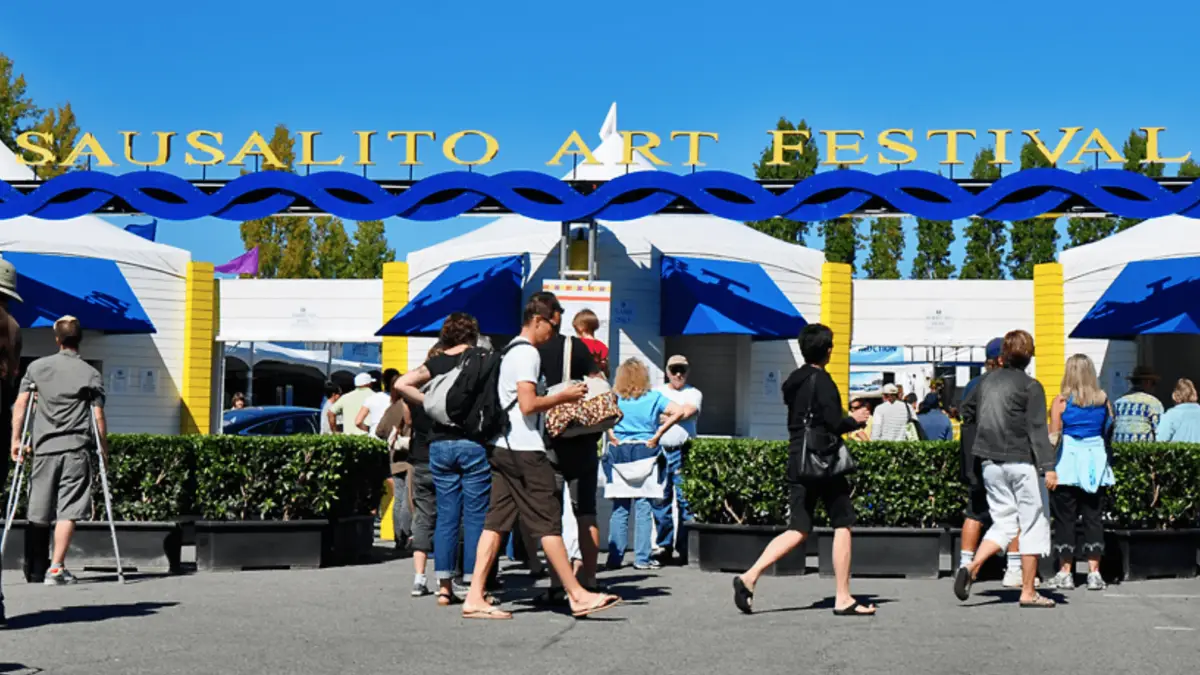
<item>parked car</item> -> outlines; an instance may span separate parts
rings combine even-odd
[[[228,410],[223,413],[222,433],[231,435],[270,436],[301,434],[316,434],[320,432],[319,414],[320,410],[313,408],[289,406],[262,406]]]

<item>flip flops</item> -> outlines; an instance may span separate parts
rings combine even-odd
[[[739,610],[746,614],[751,614],[754,594],[752,590],[747,587],[741,577],[738,576],[733,579],[733,585],[735,593],[734,598],[735,604]]]
[[[1056,607],[1056,603],[1051,599],[1037,593],[1035,600],[1029,601],[1021,601],[1018,605],[1022,608],[1052,608]]]
[[[966,601],[970,596],[970,592],[973,581],[970,570],[965,567],[959,567],[955,573],[954,582],[954,592],[956,597],[961,601]]]
[[[508,620],[512,619],[512,613],[493,607],[489,607],[485,609],[463,610],[462,617],[465,619],[502,620]]]
[[[589,605],[579,610],[572,610],[572,615],[576,618],[580,618],[613,608],[622,602],[620,598],[614,595],[599,596],[600,597]]]
[[[833,613],[838,616],[876,616],[876,611],[866,612],[859,612],[858,609],[865,609],[867,608],[856,601],[844,609],[833,609]]]

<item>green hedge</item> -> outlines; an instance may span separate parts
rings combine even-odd
[[[190,515],[213,520],[250,520],[324,518],[366,514],[377,508],[388,469],[386,445],[369,437],[300,435],[283,437],[120,435],[110,435],[110,465],[108,469],[115,519],[133,521],[162,521]],[[104,503],[98,471],[93,482],[93,517],[104,518]],[[6,494],[10,484],[1,488]]]
[[[955,441],[849,443],[861,469],[851,477],[852,494],[860,526],[935,527],[961,525],[967,490],[959,479],[959,445]],[[684,488],[697,521],[724,524],[781,525],[787,522],[787,489],[786,480],[787,442],[746,439],[698,439],[691,442]],[[1105,516],[1111,525],[1123,528],[1156,529],[1197,526],[1200,515],[1200,445],[1176,444],[1118,444],[1114,450],[1113,467],[1116,483],[1110,492]],[[823,506],[817,509],[818,522],[824,522]]]

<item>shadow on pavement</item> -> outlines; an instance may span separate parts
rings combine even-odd
[[[1018,604],[1021,592],[1019,589],[992,589],[975,594],[980,597],[989,597],[994,599],[987,602],[965,604],[964,606],[973,608],[1005,603]],[[1064,595],[1058,592],[1046,592],[1039,590],[1042,594],[1051,599],[1058,605],[1067,606],[1069,603]]]
[[[836,600],[836,596],[830,596],[806,606],[800,607],[794,607],[780,608],[765,610],[755,610],[753,614],[782,613],[816,610],[828,610],[832,611],[835,607]],[[869,607],[872,603],[879,607],[896,601],[893,599],[883,598],[870,594],[863,594],[853,596],[864,607]]]
[[[22,664],[0,662],[0,674],[27,675],[44,672],[40,669],[26,666]]]
[[[54,626],[77,623],[91,623],[120,618],[152,616],[164,608],[176,606],[180,603],[141,602],[141,603],[102,605],[74,606],[9,617],[8,631],[26,629],[50,625]]]

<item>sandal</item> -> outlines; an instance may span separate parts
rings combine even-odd
[[[1029,601],[1021,601],[1019,604],[1021,608],[1052,608],[1056,607],[1056,603],[1051,599],[1037,593],[1035,600]]]
[[[738,576],[733,579],[733,586],[735,592],[734,599],[735,604],[739,610],[746,614],[751,614],[754,594],[752,590],[746,586],[741,577]]]
[[[576,618],[580,618],[603,611],[610,609],[614,607],[622,602],[620,598],[614,595],[608,595],[606,596],[601,596],[595,601],[583,609],[577,610],[572,609],[572,615]]]
[[[562,587],[552,587],[543,593],[533,598],[533,605],[540,606],[565,607],[570,605],[569,599],[565,591]]]
[[[494,607],[489,607],[485,609],[463,610],[462,615],[463,619],[509,620],[513,618],[511,613]]]
[[[437,604],[444,607],[452,605],[460,600],[451,593],[439,591],[436,595],[437,597]]]
[[[861,612],[857,610],[862,609],[869,609],[856,601],[851,603],[853,604],[841,609],[834,608],[833,613],[838,616],[874,616],[876,612],[875,608],[871,608],[871,611]]]

